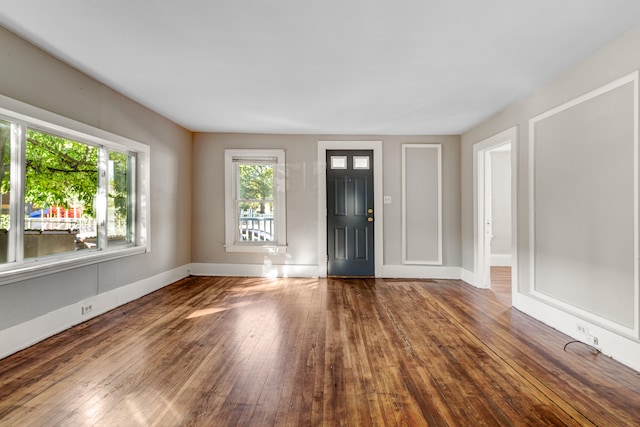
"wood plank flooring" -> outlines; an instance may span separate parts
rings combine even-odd
[[[308,279],[276,279],[191,277],[87,322],[0,361],[0,426],[166,426],[187,425],[218,426],[322,426],[571,425],[631,426],[640,422],[640,374],[577,342],[562,349],[572,339],[512,309],[505,295],[510,289],[479,290],[455,280]]]
[[[511,267],[499,266],[492,266],[490,271],[491,277],[491,289],[498,300],[505,305],[510,307],[512,303],[511,300],[512,298]]]

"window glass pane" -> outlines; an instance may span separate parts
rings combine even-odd
[[[109,155],[108,169],[109,173],[108,192],[107,230],[109,246],[129,244],[132,240],[131,225],[130,176],[130,163],[128,154],[111,151]]]
[[[248,204],[244,203],[239,203],[239,217],[238,219],[239,229],[238,242],[257,241],[274,241],[274,202],[265,202],[265,208],[266,214],[262,215],[252,211]]]
[[[369,156],[354,156],[353,159],[353,168],[356,169],[364,169],[368,170],[369,168]]]
[[[347,169],[347,157],[345,156],[331,156],[331,169]]]
[[[245,200],[256,200],[269,199],[273,198],[273,183],[274,171],[273,164],[244,164],[240,163],[238,166],[239,180],[238,198]],[[263,214],[264,206],[255,205]]]
[[[25,206],[24,258],[30,258],[89,249],[95,247],[97,234],[94,200],[98,189],[98,149],[99,148],[28,128],[26,146]]]
[[[238,163],[238,193],[237,204],[238,226],[237,241],[272,241],[274,236],[274,164]]]
[[[0,197],[1,201],[0,218],[0,263],[6,263],[8,259],[9,246],[9,237],[8,232],[10,224],[10,181],[11,159],[11,123],[0,120],[0,180]]]

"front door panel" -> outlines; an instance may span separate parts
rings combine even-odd
[[[327,155],[327,221],[328,275],[335,276],[374,276],[375,272],[374,253],[374,221],[373,162],[373,150],[328,150]]]

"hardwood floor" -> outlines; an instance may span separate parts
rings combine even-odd
[[[511,280],[511,267],[497,266],[492,266],[490,271],[491,277],[491,289],[494,293],[497,299],[506,306],[511,306],[512,291],[511,289],[512,285]]]
[[[157,425],[254,425],[392,425],[580,425],[625,426],[638,425],[640,410],[640,374],[581,344],[563,346],[571,339],[507,306],[495,291],[475,289],[458,280],[314,279],[272,279],[191,277],[89,321],[0,361],[0,426]]]

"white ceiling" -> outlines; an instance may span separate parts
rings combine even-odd
[[[0,23],[69,64],[192,131],[347,134],[461,134],[514,101],[529,94],[550,79],[640,22],[640,0],[175,0],[0,0]]]

